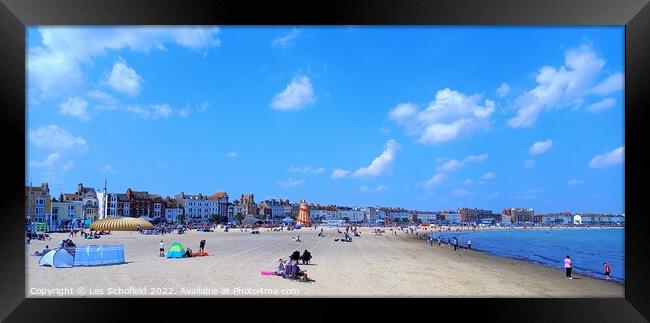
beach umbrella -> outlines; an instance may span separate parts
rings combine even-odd
[[[169,249],[166,257],[169,258],[182,258],[182,257],[185,252],[185,247],[179,242],[173,242]]]

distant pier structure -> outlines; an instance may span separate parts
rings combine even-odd
[[[309,212],[310,214],[309,207],[304,199],[300,201],[300,204],[299,211],[297,219],[297,224],[298,224],[306,226],[311,226],[311,222]]]

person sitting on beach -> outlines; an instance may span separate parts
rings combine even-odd
[[[301,242],[300,236],[298,234],[296,241],[297,242]]]
[[[294,267],[294,269],[293,269],[297,277],[304,277],[302,278],[306,281],[311,281],[306,272],[308,271],[306,270],[301,270],[296,261],[293,265]]]
[[[310,259],[312,258],[311,253],[307,250],[305,249],[301,257],[302,263],[303,264],[309,264]]]
[[[188,247],[186,250],[185,254],[181,257],[192,257],[192,250]]]
[[[46,253],[50,251],[49,247],[47,244],[46,246],[43,250],[42,252],[36,251],[34,254],[34,256],[42,256],[46,254]]]
[[[275,274],[279,276],[283,276],[285,273],[285,264],[282,258],[280,258],[279,261],[278,266],[276,270]]]

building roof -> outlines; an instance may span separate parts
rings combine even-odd
[[[228,198],[228,196],[226,192],[218,192],[213,194],[209,196],[208,195],[208,199],[213,200],[217,200],[223,198]]]

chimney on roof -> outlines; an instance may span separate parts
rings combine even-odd
[[[78,185],[78,194],[81,195],[83,190],[83,185],[84,184],[80,183]]]

